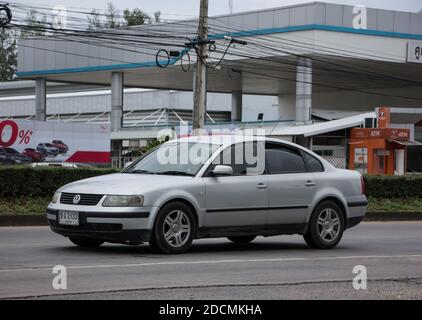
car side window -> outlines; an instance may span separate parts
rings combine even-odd
[[[276,144],[266,144],[266,172],[269,174],[275,174],[298,173],[302,173],[306,172],[306,167],[302,156],[300,152],[294,148]]]
[[[324,172],[324,168],[322,164],[318,159],[306,152],[303,152],[304,156],[307,166],[309,172]]]
[[[224,165],[232,167],[234,176],[257,175],[261,175],[264,171],[264,164],[262,164],[262,169],[260,165],[262,163],[258,160],[257,151],[257,143],[239,143],[225,149],[217,156],[213,162],[209,167],[205,175],[208,176],[211,171],[218,165]],[[252,151],[253,155],[247,154],[251,152]]]

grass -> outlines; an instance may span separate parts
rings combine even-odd
[[[51,199],[50,197],[46,198],[26,198],[0,198],[0,215],[5,215],[16,214],[20,215],[37,214],[44,214],[47,206]],[[368,212],[422,212],[422,198],[391,199],[383,199],[369,198],[369,207]]]
[[[422,212],[422,198],[405,198],[383,199],[369,198],[369,205],[368,212]]]
[[[45,198],[29,198],[23,197],[21,198],[0,198],[0,215],[6,215],[15,214],[19,215],[38,214],[44,214],[47,206],[51,200],[51,197]]]

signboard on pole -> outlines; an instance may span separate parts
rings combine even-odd
[[[357,140],[358,139],[378,139],[393,140],[397,140],[408,141],[410,138],[410,129],[383,129],[361,128],[354,128],[351,132],[351,139]]]
[[[407,62],[415,63],[419,63],[422,64],[422,42],[420,41],[409,41],[408,43],[407,56]]]
[[[8,152],[17,152],[31,157],[32,162],[48,161],[46,162],[66,162],[81,163],[104,164],[110,163],[110,127],[107,125],[97,125],[74,123],[50,122],[27,120],[2,120],[0,123],[0,148],[8,148]]]
[[[385,129],[389,128],[390,126],[390,119],[391,117],[390,108],[386,107],[382,107],[378,109],[378,128]]]

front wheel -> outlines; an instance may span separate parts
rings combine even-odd
[[[309,224],[307,233],[303,236],[306,242],[310,247],[317,249],[331,249],[337,246],[341,239],[344,231],[345,223],[343,213],[340,207],[335,203],[331,201],[322,201],[313,211]]]
[[[96,239],[86,238],[74,238],[72,237],[68,239],[74,244],[81,247],[97,247],[101,246],[104,242],[104,241]]]
[[[157,252],[169,254],[178,254],[186,252],[190,247],[196,231],[196,227],[194,215],[188,206],[180,202],[173,202],[164,206],[159,212],[155,222],[150,243],[151,247]]]

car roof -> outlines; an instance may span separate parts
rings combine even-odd
[[[186,143],[191,142],[206,143],[217,144],[227,146],[238,143],[245,142],[257,141],[274,142],[282,143],[288,145],[307,150],[300,146],[285,140],[278,139],[274,138],[270,138],[265,136],[254,136],[248,135],[234,134],[232,135],[213,135],[193,136],[185,137],[169,141],[169,143],[180,142],[184,142]]]
[[[246,142],[250,142],[259,141],[279,143],[299,149],[314,156],[324,163],[324,168],[330,170],[336,169],[327,161],[307,148],[289,141],[280,139],[263,136],[256,136],[237,134],[231,135],[213,135],[193,136],[185,137],[169,141],[168,143],[183,142],[181,143],[195,142],[199,143],[216,144],[220,145],[224,148],[237,143]]]

